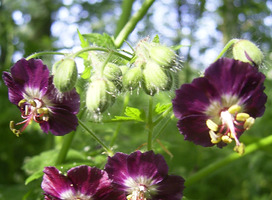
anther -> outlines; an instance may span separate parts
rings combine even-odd
[[[240,111],[241,109],[241,107],[240,106],[236,104],[237,105],[232,105],[232,106],[228,108],[228,112],[232,114],[234,114]]]
[[[28,102],[24,99],[23,99],[19,101],[18,106],[21,108],[24,104],[24,103]]]
[[[224,143],[231,143],[232,141],[232,140],[229,136],[225,135],[223,135],[222,138],[221,138]]]
[[[237,145],[234,147],[234,151],[235,151],[241,155],[243,155],[245,151],[245,145],[242,143],[239,144],[241,145]]]
[[[218,129],[218,125],[214,122],[212,120],[208,119],[206,122],[207,127],[211,130],[216,132]]]
[[[245,121],[251,116],[249,114],[245,113],[238,113],[236,116],[236,120],[241,121]]]
[[[210,130],[209,133],[211,140],[212,143],[215,144],[219,143],[221,140],[221,134],[220,133],[216,134],[215,133],[214,131]]]
[[[10,121],[10,125],[8,126],[10,126],[10,130],[18,137],[20,136],[21,132],[21,131],[16,129],[15,126],[15,122],[14,121]]]
[[[248,117],[250,118],[246,119],[244,125],[243,124],[244,129],[248,130],[248,128],[249,130],[254,123],[255,121],[256,120],[252,117]]]

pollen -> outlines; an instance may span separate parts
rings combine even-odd
[[[209,129],[209,134],[211,139],[211,143],[216,144],[220,142],[222,142],[228,144],[232,142],[234,140],[236,144],[235,148],[234,150],[240,154],[243,154],[244,150],[244,146],[238,139],[241,133],[246,130],[250,129],[250,127],[254,124],[255,120],[253,117],[251,117],[248,113],[240,112],[244,110],[242,110],[241,106],[235,104],[225,109],[220,112],[220,117],[217,124],[215,121],[214,121],[210,119],[206,120],[206,125]]]

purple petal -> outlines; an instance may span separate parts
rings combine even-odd
[[[44,191],[48,197],[47,198],[50,199],[49,197],[55,197],[51,199],[61,199],[61,195],[67,192],[71,192],[71,193],[75,194],[75,190],[74,189],[71,185],[72,185],[72,182],[65,176],[61,174],[60,174],[59,170],[54,167],[45,167],[44,172],[43,180],[41,186]]]
[[[128,155],[123,153],[118,152],[112,157],[108,157],[108,160],[105,166],[105,170],[108,174],[111,180],[112,178],[114,182],[114,184],[116,184],[119,189],[124,190],[125,190],[126,186],[122,184],[124,184],[124,182],[129,176],[127,168],[127,161]]]
[[[53,78],[52,75],[49,79],[48,90],[46,94],[45,95],[47,99],[50,99],[51,103],[55,105],[54,106],[65,109],[69,111],[74,114],[77,114],[79,110],[80,104],[80,97],[76,90],[74,89],[70,91],[65,93],[61,93],[57,90],[53,84]]]
[[[49,70],[46,65],[43,64],[41,60],[37,59],[32,59],[28,60],[22,59],[15,63],[15,64],[11,69],[11,75],[14,80],[18,86],[20,90],[25,92],[27,95],[31,96],[31,94],[28,94],[28,88],[33,89],[31,90],[36,90],[40,91],[40,97],[44,95],[47,90],[49,74]]]
[[[152,198],[152,200],[179,200],[182,198],[183,194],[184,186],[184,182],[185,182],[183,178],[179,176],[173,176],[169,175],[171,176],[167,176],[163,181],[158,184],[158,191],[157,195]]]
[[[65,109],[57,107],[49,107],[50,109],[50,113],[49,120],[50,121],[41,123],[40,125],[43,131],[47,133],[49,131],[53,132],[51,133],[59,136],[64,135],[72,131],[76,130],[76,129],[78,125],[78,120],[76,116],[76,115]]]
[[[24,98],[23,95],[22,90],[20,90],[20,85],[16,84],[13,79],[10,75],[10,73],[4,72],[3,73],[3,77],[2,75],[4,82],[8,88],[8,94],[10,102],[16,105],[18,105],[19,102]]]
[[[213,86],[209,82],[206,78],[202,77],[200,78],[195,78],[191,84],[183,84],[180,89],[176,90],[176,97],[172,100],[174,113],[177,118],[180,119],[185,116],[193,114],[202,114],[210,104],[212,100],[216,100],[221,98],[219,94]]]
[[[246,112],[253,117],[257,117],[261,116],[264,112],[265,108],[264,104],[265,104],[267,97],[263,92],[264,91],[264,87],[263,83],[265,79],[265,75],[258,71],[258,69],[253,67],[248,63],[246,63],[232,59],[223,58],[212,64],[205,72],[205,77],[207,77],[212,85],[222,94],[230,94],[238,96],[242,100],[242,104],[245,105]]]
[[[110,200],[108,199],[117,200],[125,200],[124,195],[120,193],[114,191],[111,184],[111,180],[108,177],[107,173],[104,171],[94,167],[84,166],[83,165],[71,169],[68,171],[67,176],[73,182],[74,186],[78,192],[86,196],[91,196],[93,200]]]
[[[209,130],[207,126],[206,125],[207,116],[203,115],[191,115],[186,117],[185,117],[180,120],[179,120],[177,125],[179,129],[180,133],[184,135],[184,139],[190,141],[194,142],[196,144],[201,145],[205,147],[212,146],[215,144],[211,143],[211,139],[209,134]]]
[[[146,177],[151,179],[155,182],[153,183],[159,182],[167,175],[168,171],[168,167],[162,155],[157,154],[156,156],[153,151],[149,151],[144,153],[137,151],[128,156],[127,161],[127,166],[130,177],[135,178],[139,177],[140,176]]]

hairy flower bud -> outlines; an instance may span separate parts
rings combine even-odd
[[[57,89],[61,92],[67,92],[73,89],[75,86],[77,79],[77,69],[76,64],[74,60],[70,58],[67,58],[60,62],[58,66],[56,66],[53,79],[53,82]]]
[[[146,65],[145,69],[143,70],[144,84],[144,88],[146,93],[150,95],[154,95],[157,92],[162,91],[166,91],[171,89],[172,83],[172,77],[170,73],[162,68],[162,67],[155,62],[153,61],[149,61]]]
[[[139,88],[139,85],[142,79],[143,73],[142,75],[142,71],[140,67],[135,67],[130,69],[124,74],[123,79],[123,87],[126,89],[131,91],[137,88],[138,86]]]
[[[261,65],[263,60],[264,56],[261,50],[253,43],[251,41],[245,40],[242,39],[235,43],[233,47],[233,55],[234,59],[249,63],[252,65],[257,65],[257,66]]]
[[[104,77],[108,79],[108,80],[113,82],[116,87],[120,90],[122,89],[122,81],[121,83],[122,72],[121,70],[116,64],[112,63],[108,63],[105,67],[103,73]]]
[[[152,46],[149,50],[150,58],[157,62],[160,66],[167,67],[171,67],[171,63],[172,63],[175,57],[175,53],[171,48],[161,45],[154,45],[156,46]]]
[[[97,79],[92,81],[88,87],[86,95],[86,103],[87,109],[91,112],[97,113],[101,113],[105,111],[108,107],[114,103],[115,99],[116,92],[116,88],[114,84],[110,81],[100,78],[102,79]]]

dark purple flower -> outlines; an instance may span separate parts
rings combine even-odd
[[[8,88],[9,99],[11,102],[19,107],[23,121],[15,124],[12,120],[10,126],[12,131],[18,136],[33,120],[39,123],[41,128],[45,132],[51,131],[55,135],[64,135],[76,129],[78,122],[76,115],[79,111],[80,99],[78,94],[74,88],[71,92],[61,93],[56,89],[52,82],[53,77],[50,74],[49,70],[46,65],[44,65],[40,59],[29,59],[31,60],[20,59],[11,69],[11,73],[3,72],[3,79]],[[24,124],[19,130],[14,127],[15,125],[19,125]]]
[[[108,172],[109,177],[113,180],[113,183],[118,190],[124,192],[129,200],[179,200],[182,198],[184,186],[184,180],[181,176],[168,175],[168,168],[167,164],[162,155],[155,155],[153,151],[142,153],[139,150],[129,155],[122,153],[116,153],[113,157],[109,157],[104,170]]]
[[[54,167],[45,167],[44,172],[43,180],[41,186],[45,193],[45,199],[50,200],[125,200],[125,196],[119,192],[118,192],[113,189],[111,181],[108,177],[106,172],[97,168],[84,165],[72,168],[67,172],[67,175],[63,175],[59,170]]]
[[[185,136],[185,140],[193,141],[195,143],[204,146],[212,146],[216,144],[221,147],[235,139],[236,145],[235,150],[241,153],[243,152],[243,145],[238,139],[245,130],[249,129],[254,122],[256,117],[262,116],[265,110],[265,105],[267,98],[264,92],[264,84],[265,76],[250,64],[231,59],[224,58],[217,61],[207,68],[203,77],[194,79],[191,84],[183,84],[180,89],[176,90],[176,96],[173,100],[173,108],[175,116],[179,119],[178,123],[178,127],[181,133]]]

